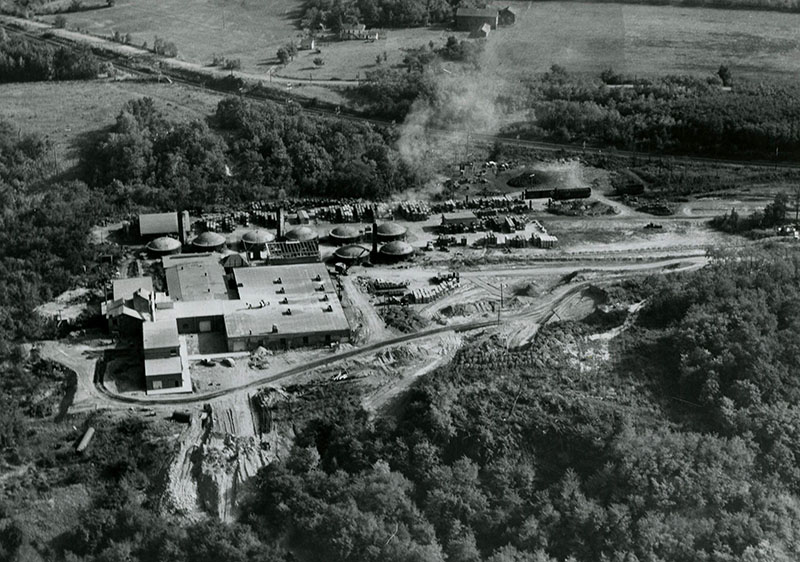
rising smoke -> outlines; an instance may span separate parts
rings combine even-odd
[[[510,86],[499,70],[497,50],[498,43],[490,36],[487,40],[476,65],[468,69],[459,64],[445,68],[436,66],[425,71],[429,73],[428,77],[433,83],[433,96],[417,98],[400,128],[399,150],[404,159],[413,166],[429,168],[433,159],[442,157],[457,160],[467,154],[469,139],[476,134],[490,135],[499,132],[503,122],[503,111],[498,102],[499,98],[508,93]]]

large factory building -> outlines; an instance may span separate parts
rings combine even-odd
[[[111,329],[119,327],[119,317],[123,315],[141,324],[146,389],[148,393],[191,392],[186,344],[179,335],[193,333],[216,332],[224,335],[229,352],[250,350],[260,346],[275,349],[288,349],[305,346],[318,346],[350,340],[350,328],[332,281],[325,266],[320,263],[235,268],[227,275],[214,254],[166,255],[163,260],[168,293],[153,292],[152,284],[141,278],[132,282],[115,282],[113,298],[106,303],[105,309]]]

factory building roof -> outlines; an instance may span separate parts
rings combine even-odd
[[[169,375],[183,372],[181,356],[174,356],[176,357],[153,359],[147,359],[144,361],[145,373],[145,377],[164,375]]]
[[[170,234],[179,234],[178,213],[173,212],[163,213],[143,214],[139,215],[139,225],[140,235],[144,236]]]
[[[116,279],[112,281],[112,300],[115,301],[122,299],[128,299],[132,298],[134,293],[140,289],[146,291],[153,292],[153,288],[152,279],[149,277],[136,277],[134,278]]]
[[[153,322],[146,322],[142,325],[143,341],[143,349],[149,349],[174,348],[179,347],[180,343],[178,335],[177,325],[173,319],[169,319]]]
[[[210,253],[196,253],[192,254],[169,255],[162,257],[162,265],[165,270],[178,265],[183,265],[191,263],[217,263],[219,258],[218,254]]]
[[[171,267],[165,270],[169,295],[173,301],[204,301],[229,298],[224,278],[224,270],[218,262],[209,260],[201,262],[187,263]]]
[[[336,293],[326,267],[321,263],[288,265],[244,268],[233,270],[239,298],[246,301],[256,302],[263,300],[270,302],[277,302],[285,298],[289,299],[291,305],[299,297],[316,302],[318,298],[326,293]]]

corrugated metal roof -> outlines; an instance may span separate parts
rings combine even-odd
[[[139,215],[139,221],[140,235],[144,236],[153,235],[157,235],[174,233],[179,234],[178,215],[175,211],[168,213],[143,214]]]

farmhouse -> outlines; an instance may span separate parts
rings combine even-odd
[[[213,253],[190,255],[170,255],[162,258],[167,284],[167,293],[154,292],[151,278],[146,277],[114,281],[112,297],[102,306],[110,328],[127,335],[131,337],[139,330],[144,364],[145,386],[148,393],[191,392],[187,347],[180,335],[200,333],[217,333],[224,338],[229,352],[249,350],[259,346],[277,349],[314,345],[325,345],[350,339],[350,328],[325,265],[319,263],[254,267],[232,267],[227,274]]]
[[[476,8],[458,8],[456,12],[456,29],[462,31],[469,31],[474,32],[482,28],[483,24],[488,24],[491,30],[497,29],[499,16],[498,10],[490,8],[474,9]]]

